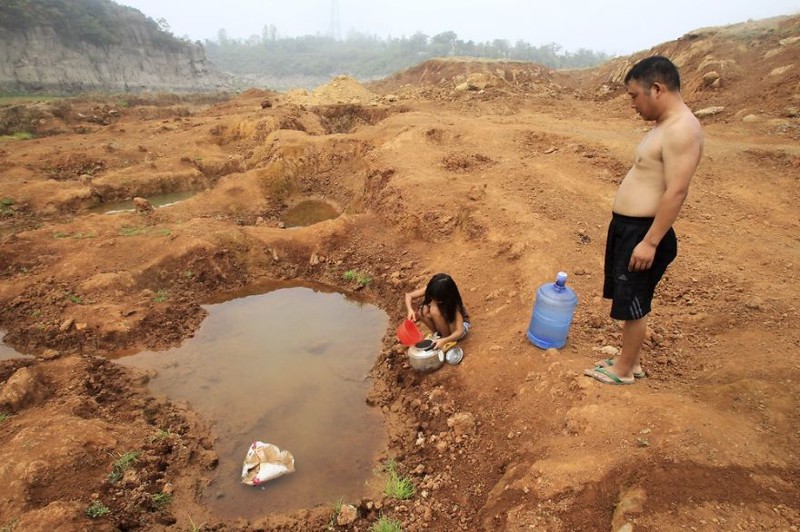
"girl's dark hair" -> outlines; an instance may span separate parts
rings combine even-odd
[[[456,315],[456,309],[460,311],[465,320],[468,318],[457,286],[453,279],[448,275],[444,273],[438,273],[431,278],[426,287],[424,296],[423,305],[429,304],[433,301],[436,301],[439,308],[448,323],[452,323],[455,319]]]
[[[663,83],[669,91],[675,92],[680,90],[680,77],[677,67],[667,58],[663,56],[651,56],[636,63],[626,75],[623,82],[627,85],[630,81],[637,81],[641,84],[643,88],[648,89],[656,82]]]

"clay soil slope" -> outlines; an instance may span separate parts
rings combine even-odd
[[[601,296],[604,238],[614,193],[649,125],[634,115],[619,80],[638,55],[586,72],[553,72],[536,64],[432,61],[367,88],[343,77],[312,93],[277,94],[255,89],[219,102],[173,97],[77,99],[3,108],[5,119],[28,120],[44,137],[0,142],[0,322],[6,344],[32,357],[0,361],[0,527],[4,530],[308,530],[368,530],[382,516],[399,521],[405,530],[797,530],[800,525],[800,331],[800,217],[800,65],[800,20],[787,18],[697,32],[650,51],[669,54],[681,66],[686,100],[693,109],[721,108],[705,116],[706,152],[676,227],[681,251],[658,290],[643,357],[648,376],[627,387],[607,386],[581,375],[583,370],[619,347],[620,331]],[[201,304],[220,293],[272,279],[317,281],[348,291],[358,290],[391,316],[366,401],[383,412],[390,445],[381,453],[415,482],[415,497],[399,502],[380,492],[354,502],[356,515],[339,526],[328,501],[299,512],[226,522],[209,513],[201,499],[215,458],[213,427],[186,407],[148,393],[148,376],[106,360],[109,353],[173,347],[194,333],[205,316]],[[404,314],[402,295],[442,270],[457,280],[473,321],[462,364],[422,375],[411,370],[393,332]],[[525,337],[535,289],[564,269],[580,300],[567,347],[557,351],[536,349]],[[177,190],[199,190],[198,195],[168,208],[110,216],[88,212],[98,203]],[[343,212],[334,220],[288,231],[278,223],[286,209],[305,199],[324,199]],[[352,269],[373,280],[365,288],[342,277]],[[130,449],[142,450],[124,471],[113,466]],[[101,505],[110,511],[91,520],[85,510]]]

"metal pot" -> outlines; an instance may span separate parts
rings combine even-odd
[[[433,349],[433,342],[429,340],[424,340],[408,348],[408,354],[409,362],[412,368],[418,371],[425,372],[434,371],[438,369],[444,364],[445,358],[443,351],[439,349]]]

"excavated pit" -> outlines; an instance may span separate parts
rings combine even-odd
[[[387,439],[371,460],[374,476],[363,495],[348,496],[345,530],[367,530],[385,516],[409,530],[558,530],[690,528],[789,529],[800,521],[797,481],[798,367],[793,358],[799,334],[785,324],[798,322],[796,184],[792,181],[799,159],[790,60],[797,17],[746,47],[722,34],[679,40],[657,50],[681,55],[689,89],[701,83],[706,55],[738,64],[718,89],[686,92],[692,109],[726,104],[726,113],[703,119],[707,151],[677,225],[682,251],[658,290],[642,356],[648,377],[623,390],[596,383],[581,373],[619,346],[620,332],[600,295],[603,247],[611,200],[646,128],[617,87],[600,98],[610,74],[626,71],[630,57],[598,70],[524,75],[508,65],[427,64],[393,80],[385,99],[339,79],[336,90],[286,96],[256,89],[225,101],[138,107],[86,101],[14,114],[46,136],[0,143],[0,322],[7,346],[36,358],[0,360],[0,447],[6,467],[0,469],[0,527],[13,522],[16,529],[179,529],[304,531],[337,528],[336,497],[300,509],[224,518],[212,511],[209,497],[226,496],[214,476],[222,473],[219,433],[189,405],[151,392],[151,373],[107,360],[110,353],[175,350],[201,332],[209,311],[202,305],[218,296],[271,280],[317,282],[360,297],[389,316],[363,400],[382,421]],[[411,370],[393,329],[405,316],[403,296],[441,270],[454,275],[474,322],[460,364],[422,375]],[[536,350],[524,336],[536,287],[564,268],[581,300],[565,350]],[[79,216],[97,200],[92,187],[106,199],[202,188],[200,195],[148,214]],[[290,206],[321,197],[339,210],[339,217],[286,231],[281,218]],[[416,494],[404,501],[384,493],[386,462],[414,484]],[[363,108],[321,116],[316,107],[354,101]],[[85,511],[99,504],[110,511],[92,522]],[[390,107],[385,119],[362,111]],[[342,333],[356,338],[361,328],[351,325]]]
[[[118,363],[156,373],[149,383],[150,390],[174,401],[185,401],[211,423],[219,461],[203,499],[216,514],[225,519],[252,518],[268,513],[283,513],[339,500],[354,500],[370,494],[363,486],[372,479],[376,454],[384,447],[386,438],[379,413],[364,402],[371,385],[368,375],[381,349],[381,339],[387,326],[385,313],[361,300],[349,298],[321,285],[294,286],[283,282],[259,287],[269,292],[228,294],[225,300],[202,306],[209,313],[195,334],[176,348],[165,351],[145,352],[116,359]],[[242,461],[252,441],[266,441],[292,453],[297,471],[265,485],[252,487],[241,483]],[[357,329],[357,335],[342,332]]]

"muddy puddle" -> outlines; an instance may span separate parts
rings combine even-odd
[[[190,198],[197,194],[199,191],[182,191],[178,192],[173,192],[159,195],[147,196],[146,198],[154,208],[163,208]],[[130,212],[134,211],[133,200],[127,200],[103,203],[101,205],[91,208],[88,212],[99,214],[114,214],[124,212]]]
[[[7,360],[17,358],[33,358],[33,356],[20,353],[4,343],[3,344],[3,339],[5,336],[5,332],[0,331],[0,360]]]
[[[123,365],[155,370],[159,374],[149,382],[152,391],[178,401],[186,401],[212,424],[216,436],[215,449],[219,456],[219,466],[209,474],[213,481],[205,492],[206,504],[222,518],[251,518],[271,512],[283,512],[367,496],[365,483],[373,479],[377,454],[386,442],[380,412],[364,403],[371,384],[367,376],[379,353],[388,317],[376,306],[350,299],[323,286],[272,286],[267,293],[261,288],[258,295],[234,294],[230,299],[205,306],[208,315],[194,337],[187,340],[178,348],[159,352],[146,352],[117,359]],[[293,453],[297,471],[258,488],[241,484],[241,464],[252,441],[265,441]]]
[[[338,210],[331,204],[321,200],[305,200],[288,209],[281,218],[287,228],[296,227],[304,227],[328,220],[337,218],[340,214]]]

